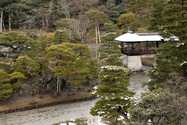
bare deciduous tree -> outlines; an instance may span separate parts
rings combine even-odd
[[[67,18],[69,19],[62,19],[58,21],[57,22],[56,24],[58,28],[62,29],[66,31],[70,39],[74,39],[74,37],[78,36],[78,40],[79,38],[81,42],[83,45],[86,39],[86,35],[88,31],[88,30],[90,27],[91,26],[90,19],[86,18],[82,17],[84,16],[79,16],[79,18],[78,19],[70,18],[72,19]],[[73,35],[75,36],[71,35],[74,33],[77,35]]]
[[[90,20],[89,19],[85,19],[81,17],[78,19],[71,19],[69,22],[69,28],[71,28],[78,36],[81,41],[81,42],[83,45],[86,39],[86,35],[88,31],[88,29],[91,25],[90,24]]]

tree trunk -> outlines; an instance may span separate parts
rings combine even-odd
[[[11,32],[11,13],[9,16],[9,32]]]
[[[47,32],[49,24],[49,22],[47,18],[46,21],[46,25],[45,32]]]
[[[58,91],[59,86],[58,85],[59,85],[58,82],[58,76],[57,78],[57,93]]]
[[[5,29],[4,20],[2,24],[3,26],[4,32],[6,32],[6,27]]]
[[[84,40],[85,39],[81,38],[81,43],[84,44]]]
[[[99,42],[101,45],[101,41],[100,34],[99,25],[97,25],[98,32]]]
[[[57,92],[60,92],[61,90],[61,86],[60,77],[57,77]]]
[[[96,36],[96,44],[98,44],[97,37],[97,25],[95,24]]]
[[[2,28],[3,16],[3,9],[1,8],[0,7],[1,13],[0,26],[0,33],[2,33]]]

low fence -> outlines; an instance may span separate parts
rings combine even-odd
[[[49,103],[38,104],[26,106],[22,107],[16,108],[5,110],[0,111],[0,114],[5,114],[15,112],[21,111],[34,109],[46,107],[60,104],[67,104],[77,102],[86,101],[95,99],[97,97],[91,96],[89,97],[87,97],[74,99],[62,101],[51,102]]]

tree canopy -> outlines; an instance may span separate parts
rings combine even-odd
[[[75,84],[76,85],[80,85],[85,82],[87,81],[87,77],[89,77],[93,75],[95,75],[96,71],[97,71],[95,67],[94,60],[90,59],[90,55],[91,56],[88,48],[87,45],[80,44],[66,43],[61,43],[63,44],[53,45],[48,48],[47,49],[47,53],[46,57],[50,59],[48,60],[55,61],[55,65],[53,68],[55,72],[55,76],[57,76],[66,80],[67,83],[71,85]]]
[[[136,31],[137,31],[140,26],[140,24],[137,20],[138,15],[133,14],[135,13],[129,12],[131,13],[122,14],[120,15],[119,20],[119,24],[118,24],[121,28],[121,29],[126,31],[126,32],[130,30],[135,32]]]

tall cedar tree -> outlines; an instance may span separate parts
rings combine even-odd
[[[128,90],[127,86],[129,86],[129,78],[127,75],[128,71],[129,70],[125,68],[120,66],[116,66],[108,65],[109,66],[105,66],[101,67],[101,71],[100,76],[99,76],[102,82],[102,84],[98,86],[94,87],[94,90],[91,94],[95,96],[100,98],[101,99],[97,102],[96,102],[94,107],[92,107],[90,113],[95,116],[102,116],[108,118],[116,118],[116,121],[119,115],[121,115],[125,118],[127,118],[127,110],[131,105],[131,103],[133,96],[135,93],[129,90]]]
[[[157,2],[153,1],[152,3],[153,5],[151,10],[150,8],[150,13],[148,14],[149,16],[148,30],[152,31],[157,32],[161,29],[164,22],[163,23],[164,19],[163,20],[164,16],[164,12],[163,11],[166,5],[166,0],[157,0]]]
[[[118,6],[115,5],[115,0],[107,0],[107,7],[109,16],[109,20],[113,21],[115,25],[118,21],[118,19],[119,15],[120,15],[118,10],[119,10]]]
[[[165,81],[165,80],[170,77],[168,76],[173,72],[179,73],[177,74],[186,78],[187,68],[187,59],[186,54],[187,56],[187,49],[186,51],[187,45],[187,17],[186,13],[187,5],[187,1],[183,0],[177,0],[173,1],[168,1],[163,11],[163,23],[160,29],[158,29],[164,37],[171,37],[171,35],[176,35],[179,39],[179,41],[175,41],[172,39],[169,41],[163,44],[162,45],[158,50],[159,53],[157,54],[156,59],[156,67],[154,68],[150,71],[151,79],[152,79],[149,85],[150,89],[154,89],[156,85],[157,87],[161,85],[161,82]]]

